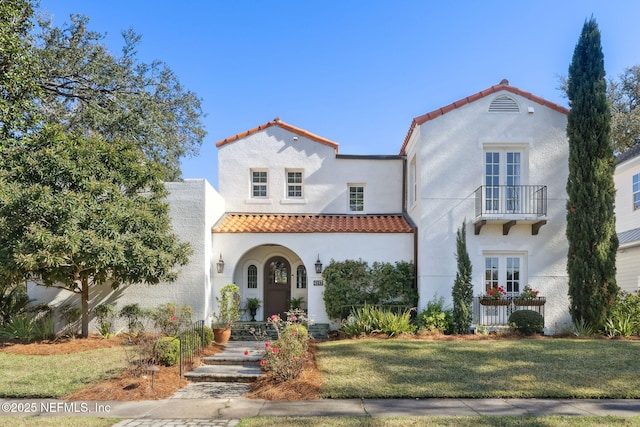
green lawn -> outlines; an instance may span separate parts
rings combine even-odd
[[[454,341],[442,341],[391,339],[363,339],[325,342],[318,346],[317,361],[324,378],[322,397],[329,398],[410,398],[444,397],[541,398],[640,398],[640,341],[593,339],[518,339]]]
[[[31,356],[0,353],[0,370],[3,376],[0,382],[0,397],[7,398],[59,398],[83,388],[89,385],[112,377],[126,367],[125,354],[121,347],[113,347],[64,355],[46,356]]]

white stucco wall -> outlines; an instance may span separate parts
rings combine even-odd
[[[636,228],[640,228],[640,210],[634,210],[633,202],[632,183],[633,175],[640,173],[640,156],[639,156],[617,165],[614,176],[614,182],[616,190],[615,208],[616,214],[616,230],[618,233]]]
[[[616,192],[615,208],[616,214],[616,231],[619,233],[640,228],[640,210],[634,209],[633,200],[633,176],[640,173],[640,155],[617,165],[614,177]],[[624,291],[633,293],[640,289],[640,241],[621,242],[617,254],[616,265],[617,269],[616,280],[619,287]]]
[[[567,245],[565,235],[566,222],[565,215],[566,193],[565,188],[568,172],[568,143],[566,137],[566,115],[509,92],[504,91],[477,100],[418,126],[406,149],[408,163],[416,155],[419,180],[418,202],[414,205],[409,204],[409,214],[418,226],[418,274],[421,308],[437,294],[451,302],[451,288],[457,271],[455,232],[466,219],[467,245],[473,268],[473,280],[476,296],[484,291],[484,256],[489,250],[498,253],[519,252],[525,255],[525,274],[521,287],[529,283],[546,297],[545,318],[548,332],[561,327],[569,320],[568,309],[566,261]],[[548,189],[548,222],[535,237],[531,235],[531,226],[518,224],[512,228],[507,236],[502,236],[502,226],[486,224],[479,235],[475,235],[472,223],[475,216],[475,190],[484,183],[484,147],[490,147],[497,149],[514,145],[523,150],[522,185],[546,185]],[[519,102],[520,113],[488,113],[488,107],[494,97],[506,94]],[[534,108],[534,113],[527,112],[530,106]]]
[[[328,323],[322,296],[324,286],[314,286],[314,280],[322,280],[321,274],[315,273],[314,265],[319,257],[324,266],[328,265],[332,259],[338,261],[349,259],[363,259],[371,264],[376,261],[380,262],[413,261],[413,234],[409,233],[272,233],[214,233],[213,253],[223,250],[226,270],[221,274],[214,273],[214,299],[221,287],[228,283],[236,283],[241,289],[243,302],[248,297],[257,297],[263,301],[262,279],[258,279],[258,289],[247,289],[244,270],[250,261],[257,265],[260,278],[267,259],[277,255],[285,257],[291,264],[293,274],[297,265],[303,264],[307,269],[308,285],[306,292],[295,288],[295,280],[292,278],[292,296],[304,296],[308,306],[308,317],[316,323]],[[256,318],[263,319],[265,314],[261,307]]]
[[[90,291],[90,309],[102,303],[116,303],[118,309],[127,304],[137,303],[144,308],[154,308],[163,303],[187,304],[192,307],[194,320],[204,319],[211,311],[210,295],[212,291],[211,274],[211,228],[224,211],[224,201],[204,178],[164,184],[169,192],[167,199],[170,207],[169,213],[173,229],[181,241],[190,243],[193,251],[189,264],[179,269],[179,276],[176,282],[153,285],[138,284],[122,287],[114,292],[108,285],[100,287],[92,287]],[[69,303],[80,305],[78,296],[66,291],[32,285],[29,289],[29,296],[35,299],[34,303],[49,302],[53,305],[60,306]],[[92,321],[90,331],[95,332],[95,325]],[[120,322],[117,327],[124,326],[124,322]]]
[[[402,211],[402,159],[378,159],[366,157],[354,158],[337,158],[334,148],[309,139],[276,126],[271,126],[254,134],[220,147],[218,151],[219,191],[225,200],[228,212],[263,213],[348,213],[348,184],[365,184],[365,213],[398,213]],[[286,194],[286,172],[289,168],[304,170],[304,194],[302,199],[287,199]],[[251,199],[250,173],[251,169],[268,170],[268,199]]]

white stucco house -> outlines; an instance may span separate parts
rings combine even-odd
[[[178,183],[168,183],[170,211],[175,231],[196,250],[189,265],[182,269],[178,283],[149,286],[136,285],[113,292],[108,289],[93,293],[92,306],[105,301],[117,301],[118,305],[134,302],[149,308],[164,302],[192,305],[195,319],[209,319],[216,308],[215,298],[223,285],[233,282],[240,287],[243,301],[255,296],[264,302],[256,320],[285,311],[290,298],[303,298],[310,318],[317,323],[329,323],[322,297],[324,282],[316,267],[334,260],[361,259],[370,262],[414,261],[421,309],[432,299],[441,296],[449,303],[457,266],[455,256],[456,230],[466,223],[468,251],[473,265],[473,282],[477,296],[489,285],[501,284],[514,297],[529,283],[546,297],[545,323],[548,333],[563,327],[570,321],[568,310],[565,228],[566,184],[568,172],[567,109],[512,86],[505,79],[499,84],[414,119],[404,141],[399,141],[394,155],[347,155],[339,153],[337,143],[276,119],[217,142],[219,185],[217,192],[206,180],[188,180]],[[58,304],[70,297],[67,293],[32,286],[28,293],[39,301],[52,301]]]
[[[619,246],[616,259],[617,272],[616,279],[618,286],[624,291],[632,293],[640,290],[640,156],[640,144],[618,156],[614,178],[616,193],[616,229],[619,241]]]

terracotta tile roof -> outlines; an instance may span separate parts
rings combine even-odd
[[[381,215],[335,215],[257,214],[226,214],[224,218],[213,228],[212,233],[410,233],[414,231],[405,218],[401,214]]]
[[[478,100],[482,98],[500,91],[505,90],[523,97],[567,115],[570,111],[566,108],[525,91],[519,89],[513,86],[510,86],[508,80],[504,79],[499,84],[462,99],[418,117],[414,118],[408,131],[400,151],[400,155],[404,155],[407,144],[415,127],[445,114],[451,111]]]
[[[243,132],[216,142],[216,147],[220,147],[236,141],[256,133],[272,126],[276,126],[314,141],[334,148],[336,154],[338,151],[338,145],[337,143],[302,129],[286,123],[275,117],[275,119]]]

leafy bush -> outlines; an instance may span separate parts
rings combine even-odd
[[[210,346],[214,339],[214,335],[212,329],[208,326],[204,325],[204,346]]]
[[[412,263],[404,262],[398,262],[394,265],[387,263],[374,263],[371,268],[366,261],[347,260],[342,262],[332,260],[323,273],[325,288],[323,296],[328,316],[333,319],[343,319],[347,317],[352,307],[358,307],[364,304],[383,305],[392,305],[408,307],[412,307],[416,305],[418,298],[417,291],[414,287],[414,267]]]
[[[165,336],[167,337],[162,337],[156,341],[154,352],[157,363],[164,366],[172,366],[178,363],[180,359],[180,340],[171,336]]]
[[[446,333],[448,334],[452,332],[453,326],[453,321],[452,310],[444,308],[444,297],[439,298],[428,302],[425,310],[418,314],[417,319],[418,327],[422,330],[428,332]]]
[[[112,329],[117,313],[116,309],[115,304],[109,303],[104,303],[94,307],[93,312],[97,319],[98,325],[98,333],[105,338],[110,338],[113,334]]]
[[[0,287],[0,325],[7,323],[13,318],[26,313],[29,301],[26,291],[25,286],[13,285],[4,285]]]
[[[152,310],[150,315],[156,329],[166,336],[176,336],[179,332],[181,330],[192,324],[192,308],[187,305],[183,305],[176,307],[176,305],[172,303],[167,303],[159,306],[154,310]]]
[[[63,334],[69,333],[73,335],[77,334],[77,323],[81,316],[81,311],[80,307],[67,304],[59,308],[60,315],[64,323],[64,325],[60,333]]]
[[[142,321],[146,314],[144,310],[136,303],[132,303],[134,304],[129,304],[122,307],[118,314],[122,318],[126,320],[128,332],[132,334],[136,334],[144,331],[144,325]]]
[[[519,333],[526,335],[531,335],[535,333],[542,333],[544,328],[544,320],[541,314],[532,310],[517,310],[511,314],[508,321]]]
[[[398,313],[366,304],[361,308],[356,308],[349,317],[342,324],[340,331],[347,336],[355,336],[375,334],[385,334],[388,336],[395,336],[405,333],[415,333],[416,327],[411,322],[411,310],[406,310],[402,313]]]
[[[277,315],[271,316],[268,320],[268,324],[276,330],[279,339],[271,343],[266,343],[265,352],[261,364],[264,370],[272,373],[277,381],[285,381],[296,378],[302,373],[310,338],[307,327],[303,326],[309,324],[308,320],[302,310],[292,310],[287,313],[287,320],[283,320]]]
[[[35,339],[52,339],[55,335],[55,324],[53,318],[53,308],[46,304],[42,304],[35,307],[31,310],[34,315],[34,324],[33,333]]]
[[[17,339],[29,341],[33,340],[35,337],[35,321],[31,316],[25,315],[20,315],[12,318],[0,328],[0,337],[7,339]]]
[[[611,309],[608,317],[605,323],[605,333],[610,336],[623,336],[640,335],[640,290],[635,293],[620,292],[615,303]]]

